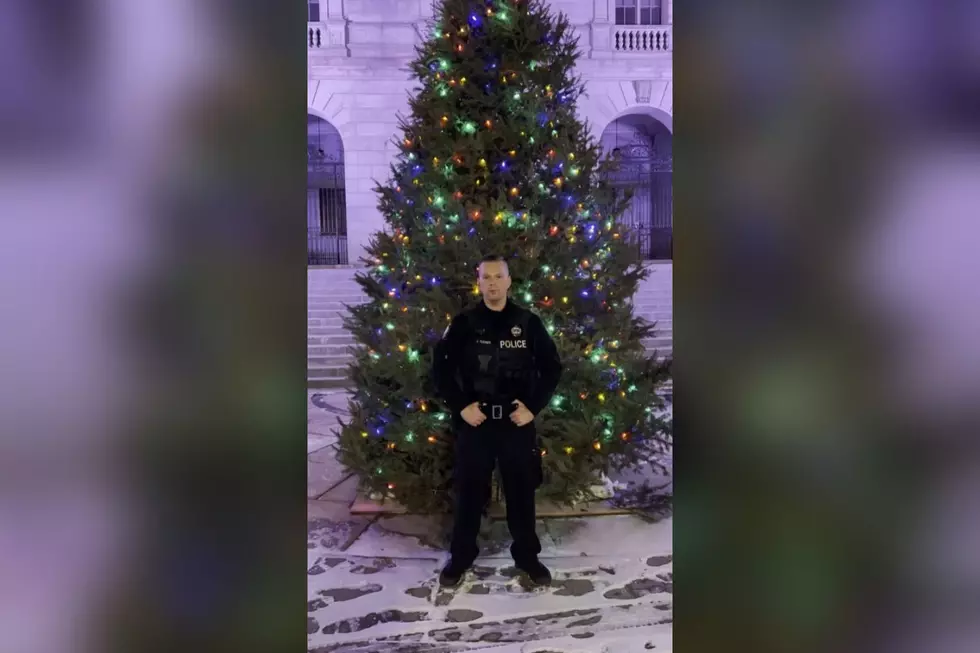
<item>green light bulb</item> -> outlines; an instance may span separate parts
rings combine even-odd
[[[394,324],[389,322],[385,326],[386,329],[390,331],[394,330],[395,326]]]
[[[525,292],[523,296],[525,302],[531,302],[533,298],[530,292]]]

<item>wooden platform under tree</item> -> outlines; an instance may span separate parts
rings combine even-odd
[[[544,500],[537,502],[536,518],[561,518],[634,514],[633,510],[613,506],[608,500],[596,501],[569,506],[560,505],[550,501]],[[359,492],[350,506],[351,515],[399,515],[408,514],[408,509],[392,499],[372,500],[365,493]],[[492,501],[489,514],[492,519],[505,519],[506,509],[499,486],[495,480],[492,490]]]

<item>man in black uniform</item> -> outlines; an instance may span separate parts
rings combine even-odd
[[[455,587],[478,555],[477,541],[483,512],[488,501],[495,463],[499,463],[507,511],[507,522],[513,541],[511,552],[517,567],[536,584],[548,584],[552,580],[549,570],[537,560],[542,547],[535,531],[535,490],[541,483],[541,462],[534,422],[535,416],[548,405],[559,381],[562,368],[557,349],[538,316],[507,300],[511,281],[505,260],[488,256],[479,266],[478,277],[483,303],[460,314],[452,322],[435,351],[433,375],[439,392],[453,412],[456,440],[455,479],[456,499],[450,561],[440,574],[440,585]]]

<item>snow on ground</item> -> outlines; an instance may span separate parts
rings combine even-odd
[[[509,557],[505,523],[496,521],[482,546],[483,553],[460,587],[450,591],[438,589],[437,576],[448,555],[437,540],[438,525],[434,519],[421,516],[371,517],[350,515],[348,507],[356,491],[356,479],[347,477],[333,458],[334,428],[346,405],[346,396],[324,392],[311,393],[309,433],[310,470],[308,560],[308,646],[318,653],[449,653],[489,650],[499,653],[626,653],[671,650],[672,592],[672,523],[669,517],[655,523],[629,515],[539,520],[543,562],[551,568],[555,580],[550,588],[528,588]]]

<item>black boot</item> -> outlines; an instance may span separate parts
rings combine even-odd
[[[524,563],[516,565],[518,569],[526,574],[534,585],[541,586],[546,586],[551,585],[552,577],[550,572],[539,560],[535,559]]]
[[[439,583],[441,587],[448,588],[454,588],[459,585],[465,572],[471,566],[459,563],[453,560],[451,560],[443,569],[439,578]]]

